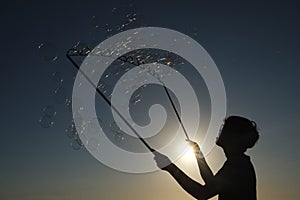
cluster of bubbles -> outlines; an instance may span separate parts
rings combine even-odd
[[[55,104],[59,105],[60,104],[65,104],[68,111],[72,112],[72,101],[70,97],[68,97],[64,84],[65,81],[63,73],[59,72],[60,71],[56,71],[51,74],[50,80],[56,85],[53,91],[54,97],[54,104],[46,106],[43,109],[42,115],[38,121],[42,128],[50,128],[54,126],[55,120],[57,113]],[[49,62],[55,62],[58,58],[55,46],[50,43],[46,42],[38,45],[38,54],[42,60]],[[83,146],[78,134],[73,119],[71,123],[66,129],[67,137],[71,139],[70,146],[75,150],[80,150]]]
[[[182,63],[179,58],[175,57],[171,54],[166,53],[162,55],[144,52],[141,50],[130,54],[126,57],[121,57],[117,58],[119,66],[114,68],[106,74],[102,80],[98,84],[97,88],[104,94],[111,96],[113,88],[110,84],[106,83],[105,80],[112,76],[117,77],[133,67],[138,66],[140,69],[139,73],[147,72],[159,80],[162,76],[159,65],[153,65],[154,67],[150,65],[143,65],[143,63],[151,63],[155,62],[167,65],[171,67],[175,67]],[[70,145],[74,150],[78,150],[82,149],[84,145],[79,136],[82,131],[96,132],[95,131],[93,124],[97,123],[94,120],[87,122],[82,121],[80,131],[77,130],[73,118],[71,122],[65,130],[67,137],[71,140]],[[51,78],[58,86],[54,91],[54,99],[56,104],[65,104],[69,111],[72,111],[72,99],[67,97],[65,89],[63,86],[64,80],[62,72],[53,72]],[[40,120],[40,123],[43,128],[48,128],[54,126],[54,117],[56,113],[54,106],[47,106],[44,110],[44,114]],[[109,124],[114,139],[117,144],[121,144],[124,140],[126,135],[118,126],[115,122]],[[142,101],[142,89],[146,87],[146,84],[142,84],[143,86],[136,91],[130,101],[133,106]],[[87,55],[90,51],[88,47],[76,44],[73,49],[74,49],[73,54]],[[86,141],[86,145],[94,146],[92,149],[98,149],[100,144],[95,141],[91,140]],[[103,54],[105,55],[109,55],[109,50],[105,50]],[[132,88],[126,88],[125,94],[129,92]],[[141,83],[146,83],[146,80],[136,80]],[[76,114],[73,117],[80,118],[80,114]],[[102,122],[99,118],[98,121]],[[170,75],[169,73],[164,75]]]
[[[125,56],[117,57],[115,58],[117,62],[112,63],[110,70],[106,72],[103,76],[104,78],[99,81],[97,87],[105,96],[111,97],[112,92],[113,88],[109,83],[109,79],[114,78],[120,78],[120,76],[134,67],[139,67],[140,69],[137,73],[148,73],[159,80],[164,76],[171,76],[171,70],[163,74],[160,70],[160,65],[143,65],[149,63],[158,63],[169,66],[172,68],[177,70],[184,64],[179,56],[172,54],[168,52],[161,53],[153,52],[149,52],[142,50],[137,50]],[[136,84],[143,85],[143,86],[136,90],[131,98],[129,103],[132,105],[136,105],[142,101],[142,89],[147,87],[147,80],[141,79],[139,81],[138,76],[135,80]],[[111,132],[114,134],[114,139],[117,144],[121,144],[125,139],[125,134],[118,126],[114,121],[110,125]],[[98,49],[92,53],[97,56],[102,56],[113,57],[113,50],[107,49],[102,50]],[[88,47],[82,47],[82,49],[76,49],[72,51],[72,55],[77,54],[83,54],[80,52],[88,52],[87,55],[91,52]],[[136,85],[125,84],[126,79],[121,79],[124,81],[124,85],[128,85],[124,91],[125,94],[132,90],[132,88],[136,88]],[[78,46],[75,47],[78,48]]]
[[[58,59],[56,46],[54,44],[47,42],[42,42],[44,43],[39,43],[37,46],[38,50],[38,54],[44,61],[49,62],[53,62],[57,60]]]
[[[132,42],[130,37],[126,40],[116,45],[116,49],[105,49],[92,51],[94,45],[99,43],[99,41],[91,41],[88,45],[81,41],[76,43],[73,48],[69,50],[68,55],[73,56],[86,56],[92,53],[98,56],[114,57],[116,61],[112,65],[108,73],[104,74],[104,78],[98,83],[97,88],[104,94],[110,98],[114,87],[107,80],[111,78],[117,78],[134,67],[139,67],[140,69],[138,73],[147,73],[160,81],[165,76],[170,76],[172,71],[173,70],[162,72],[159,65],[143,65],[149,63],[157,63],[168,66],[176,70],[180,70],[180,67],[184,64],[179,56],[172,53],[166,52],[162,53],[152,52],[142,49],[131,52],[125,56],[117,54],[119,48],[128,48],[128,43]],[[108,23],[103,24],[95,15],[91,17],[90,24],[96,36],[99,37],[99,31],[105,34],[106,38],[111,36],[119,32],[129,29],[144,26],[141,24],[141,16],[136,13],[134,3],[128,6],[112,9],[112,16],[118,18],[116,23],[106,24]],[[70,144],[73,149],[76,150],[82,149],[83,145],[84,145],[79,136],[84,131],[95,132],[97,135],[96,123],[103,123],[99,118],[91,120],[87,122],[82,121],[79,132],[76,128],[75,124],[80,116],[79,112],[74,115],[73,116],[69,126],[65,130],[67,137],[71,140]],[[65,104],[68,111],[72,112],[72,99],[66,95],[66,91],[64,85],[64,78],[62,72],[54,72],[51,77],[52,81],[56,83],[57,87],[54,91],[54,100],[56,104]],[[37,45],[39,55],[45,62],[54,62],[58,60],[57,49],[52,43],[44,42]],[[47,105],[43,110],[41,118],[38,120],[42,128],[49,128],[54,126],[55,117],[57,113],[53,105]],[[119,144],[123,142],[126,134],[121,130],[115,122],[109,123],[110,131],[114,134],[114,140]],[[143,97],[142,89],[146,87],[147,80],[137,80],[137,84],[145,86],[138,89],[130,100],[130,104],[135,105],[141,102]],[[86,141],[87,145],[92,145],[97,149],[100,145],[94,141]],[[198,30],[194,28],[193,33],[196,37]],[[126,88],[125,93],[129,92],[132,88]],[[92,40],[97,40],[100,38],[95,38],[91,37]]]
[[[135,4],[130,4],[125,6],[112,8],[111,13],[111,24],[104,23],[104,30],[107,32],[113,32],[117,31],[119,32],[123,31],[131,26],[133,26],[136,22],[139,17],[137,13],[136,14],[136,9]],[[95,28],[101,28],[100,22],[97,17],[98,16],[93,16],[90,22],[91,26]]]
[[[54,121],[56,114],[56,112],[54,106],[50,105],[46,105],[48,106],[44,107],[41,118],[39,120],[40,125],[44,128],[48,128],[53,126],[54,125]]]
[[[71,147],[75,150],[79,150],[80,149],[83,147],[83,144],[80,138],[76,128],[74,120],[73,119],[71,123],[65,130],[66,134],[67,132],[68,139],[69,137],[71,141],[70,143]]]
[[[119,127],[116,123],[117,122],[112,122],[110,125],[111,130],[114,134],[114,140],[118,143],[116,144],[121,144],[123,142],[124,138],[124,133]]]
[[[54,126],[55,117],[57,113],[54,105],[48,105],[43,108],[43,110],[42,115],[39,120],[39,124],[44,128],[49,128]],[[51,77],[51,78],[54,82],[58,84],[58,86],[54,91],[54,98],[56,103],[61,103],[65,102],[65,99],[66,97],[64,88],[62,86],[63,81],[64,81],[62,73],[58,72],[54,72]]]
[[[129,29],[134,28],[145,26],[145,24],[141,24],[142,22],[142,16],[137,13],[137,9],[134,3],[130,3],[129,5],[120,6],[112,8],[110,18],[109,16],[110,22],[108,23],[104,23],[102,19],[102,16],[101,18],[95,15],[91,17],[90,22],[90,26],[89,37],[91,41],[91,42],[88,43],[93,47],[94,47],[101,42],[99,36],[104,34],[104,39],[108,38],[115,34]]]
[[[109,95],[107,96],[111,97],[112,91],[113,90],[112,86],[108,84],[103,81],[99,81],[99,82],[97,86],[98,89],[104,94]]]
[[[98,118],[92,119],[88,121],[84,121],[79,113],[77,113],[73,116],[73,120],[72,120],[70,125],[65,129],[65,131],[68,137],[71,141],[70,143],[71,147],[75,150],[79,150],[83,148],[84,144],[80,138],[80,134],[82,134],[86,131],[93,134],[93,135],[97,135],[98,134],[100,130],[98,130],[98,123],[102,124],[101,120]],[[92,149],[98,148],[99,144],[94,141],[91,139],[84,142],[88,145],[93,147]],[[75,122],[76,120],[76,124],[75,126]]]

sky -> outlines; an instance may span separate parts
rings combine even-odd
[[[109,168],[99,162],[84,149],[75,150],[70,147],[70,141],[65,131],[71,120],[71,114],[66,106],[54,98],[54,91],[60,84],[52,78],[52,73],[59,72],[63,74],[65,92],[70,96],[72,92],[72,77],[75,73],[70,63],[64,56],[67,50],[79,41],[86,43],[101,42],[107,36],[104,32],[95,38],[93,26],[103,27],[107,24],[121,23],[122,19],[112,13],[113,8],[126,8],[130,1],[34,1],[26,2],[12,1],[1,4],[1,45],[2,75],[0,87],[2,92],[1,99],[1,134],[2,140],[0,148],[0,198],[4,200],[13,199],[32,200],[39,199],[52,200],[61,199],[65,200],[96,199],[179,199],[194,199],[183,191],[166,172],[160,171],[144,174],[132,174],[120,172]],[[297,55],[299,51],[300,17],[297,1],[209,1],[134,1],[137,15],[137,26],[165,27],[179,31],[193,38],[203,46],[216,63],[223,79],[227,97],[227,115],[242,115],[257,122],[260,134],[260,139],[254,148],[247,152],[256,168],[258,199],[297,199],[300,184],[299,133],[300,95],[299,90],[300,60]],[[57,113],[52,128],[42,128],[38,122],[46,105],[53,105]],[[221,149],[216,146],[206,158],[213,171],[217,172],[225,161],[225,157]],[[190,159],[183,159],[177,164],[191,176],[201,182],[196,164]],[[49,53],[55,52],[57,59],[52,62],[43,60],[37,46],[42,43],[50,45]]]

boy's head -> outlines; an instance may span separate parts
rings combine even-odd
[[[236,151],[240,151],[245,152],[248,148],[252,148],[255,144],[259,138],[259,134],[257,130],[256,123],[247,119],[243,117],[237,116],[231,116],[227,118],[226,118],[224,123],[220,130],[220,134],[218,138],[217,139],[216,144],[224,149],[228,149]]]

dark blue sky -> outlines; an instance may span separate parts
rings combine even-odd
[[[113,23],[119,23],[117,15],[112,18],[111,9],[127,6],[130,2],[122,1],[97,1],[91,2],[83,1],[7,2],[1,4],[1,76],[1,123],[2,129],[1,134],[2,140],[0,148],[1,163],[0,168],[0,199],[9,199],[151,199],[168,198],[189,198],[176,184],[173,180],[162,172],[157,172],[144,175],[135,175],[125,174],[109,169],[97,161],[86,151],[74,151],[70,146],[65,131],[72,117],[64,105],[54,104],[53,93],[58,84],[51,80],[51,74],[57,71],[61,72],[70,86],[74,72],[71,65],[64,57],[65,52],[78,41],[90,42],[94,36],[91,27],[92,16],[96,16],[100,26]],[[300,60],[298,55],[300,42],[300,17],[298,1],[249,1],[245,2],[203,1],[179,1],[175,2],[149,1],[136,1],[137,23],[148,26],[164,27],[177,30],[194,38],[208,51],[220,70],[226,89],[228,104],[228,115],[235,114],[246,116],[256,121],[260,130],[261,138],[257,145],[250,153],[256,168],[258,179],[258,192],[260,199],[297,199],[297,190],[300,186],[299,177],[299,133],[300,95],[299,90]],[[54,127],[47,129],[40,128],[38,122],[44,106],[52,103],[58,111]],[[58,58],[55,62],[44,62],[37,53],[37,45],[45,41],[55,46]],[[207,159],[213,166],[214,171],[221,167],[224,157],[219,149]],[[72,87],[66,86],[66,91],[70,96]],[[104,33],[98,37],[99,42],[105,38]]]

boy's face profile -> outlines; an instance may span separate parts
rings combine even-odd
[[[244,148],[242,143],[244,142],[240,141],[239,137],[235,136],[234,135],[231,130],[225,129],[226,125],[225,123],[222,127],[221,125],[221,130],[219,136],[216,141],[216,145],[220,147],[225,151],[228,153],[233,152],[238,152],[242,153],[246,151],[246,148]]]
[[[224,125],[223,123],[220,127],[219,134],[217,138],[216,139],[216,145],[222,147],[223,149],[223,141],[224,143],[223,138],[224,138],[223,129]]]
[[[252,148],[258,139],[259,136],[257,131],[255,122],[249,120],[243,117],[237,116],[231,116],[227,118],[226,118],[224,123],[220,128],[220,132],[219,136],[216,141],[216,145],[221,147],[224,149],[229,150],[241,151],[245,152],[247,148]]]

